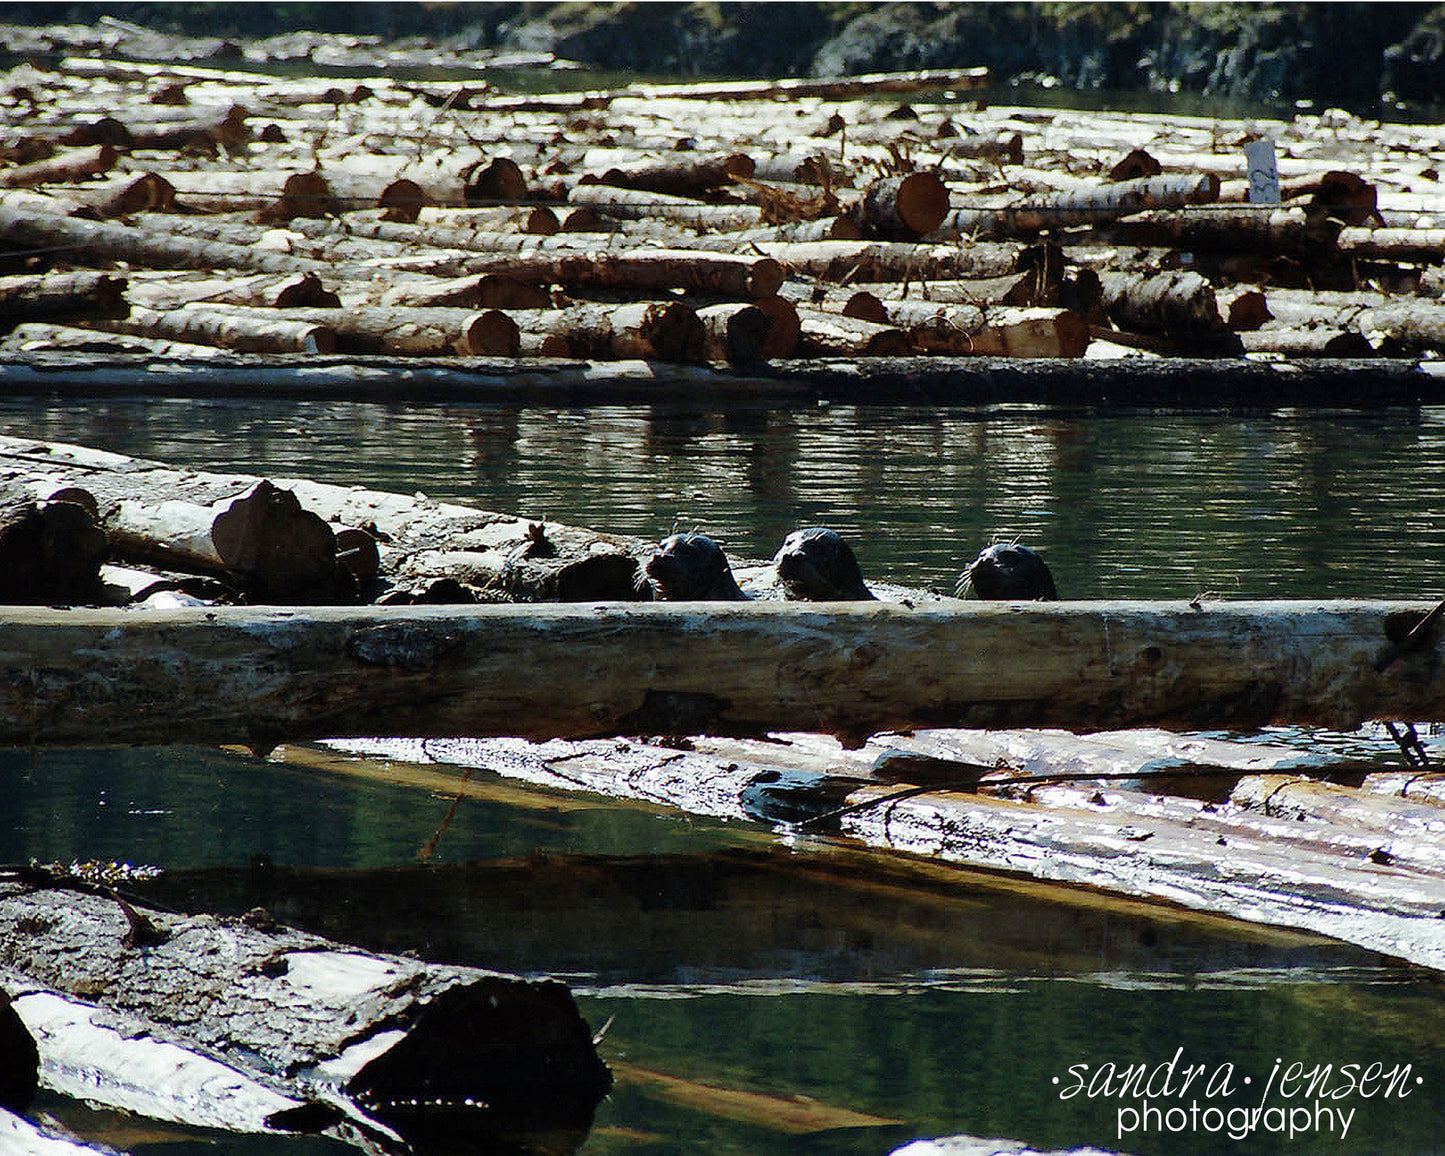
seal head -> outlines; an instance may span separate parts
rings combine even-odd
[[[970,588],[980,600],[1057,600],[1058,594],[1050,570],[1041,558],[1027,547],[1009,543],[1001,543],[986,547],[960,577],[955,590],[956,596],[963,597]]]
[[[644,567],[644,573],[662,600],[680,601],[748,600],[735,581],[724,553],[710,538],[699,534],[679,534],[664,539]]]
[[[797,600],[828,601],[875,600],[875,596],[867,589],[853,551],[834,530],[818,527],[797,530],[787,536],[773,561],[788,598]]]

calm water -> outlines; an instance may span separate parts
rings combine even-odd
[[[640,864],[657,873],[655,918],[637,927],[579,909],[543,917],[553,941],[532,934],[527,891],[485,935],[450,925],[414,947],[530,971],[566,973],[591,1024],[614,1018],[601,1049],[622,1073],[583,1153],[888,1153],[913,1137],[965,1133],[1140,1154],[1386,1153],[1393,1156],[1445,1152],[1445,1000],[1435,982],[1320,947],[1284,951],[1242,939],[1183,943],[1163,922],[1085,960],[1072,933],[1050,943],[1046,908],[990,907],[972,883],[888,932],[837,906],[838,885],[787,894],[750,890],[736,908],[784,912],[719,957],[721,905],[687,885],[721,850],[767,846],[759,830],[538,793],[533,800],[469,800],[450,823],[433,863],[484,865],[463,890],[493,887],[529,855],[600,857],[620,879]],[[804,410],[616,407],[581,410],[110,400],[50,408],[24,399],[0,402],[0,432],[70,441],[196,467],[363,484],[632,534],[660,537],[676,526],[704,528],[740,557],[767,558],[790,528],[824,522],[851,536],[869,575],[913,585],[951,586],[960,566],[991,538],[1018,537],[1045,552],[1066,595],[1439,598],[1445,591],[1445,411],[1073,412],[1027,408],[933,411],[824,406]],[[446,793],[186,749],[0,754],[0,860],[94,858],[240,873],[255,853],[296,868],[377,868],[412,864],[447,812]],[[1406,1098],[1345,1096],[1324,1106],[1356,1110],[1346,1136],[1316,1115],[1303,1135],[1231,1137],[1209,1117],[1176,1131],[1121,1132],[1118,1100],[1058,1097],[1074,1064],[1161,1064],[1183,1048],[1183,1063],[1236,1065],[1234,1098],[1201,1100],[1199,1108],[1253,1106],[1273,1063],[1411,1065]],[[138,1152],[342,1150],[273,1140],[248,1143],[133,1126],[62,1103],[61,1114]],[[792,1096],[878,1118],[874,1125],[789,1134],[779,1112]],[[898,945],[932,920],[964,922],[968,935]],[[1009,915],[1040,930],[1026,952],[1008,937]],[[869,901],[874,911],[903,904],[896,894]],[[717,1089],[756,1094],[740,1107]]]
[[[1064,412],[1032,407],[937,410],[820,406],[795,412],[766,408],[720,413],[705,407],[601,407],[560,412],[475,405],[414,408],[340,404],[109,400],[44,411],[26,401],[0,403],[0,431],[80,443],[199,468],[296,476],[408,492],[615,532],[662,538],[675,527],[702,528],[741,558],[769,558],[789,530],[827,523],[851,538],[867,574],[911,585],[951,587],[961,567],[992,539],[1019,538],[1044,552],[1065,597],[1369,597],[1438,598],[1445,590],[1445,408],[1404,408],[1370,412],[1299,410],[1253,413]]]

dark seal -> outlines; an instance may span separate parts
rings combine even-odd
[[[1056,600],[1058,596],[1054,581],[1048,567],[1038,555],[1026,547],[1007,542],[986,547],[960,577],[954,593],[961,598],[970,588],[980,600]]]
[[[661,599],[677,601],[748,600],[735,581],[723,551],[708,537],[698,534],[680,534],[665,538],[644,567],[644,572]]]
[[[875,600],[864,581],[853,551],[837,533],[830,529],[815,527],[795,531],[787,536],[773,561],[787,597],[798,600],[824,601]]]

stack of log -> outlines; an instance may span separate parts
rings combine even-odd
[[[886,75],[846,81],[654,86],[525,97],[367,76],[341,104],[311,81],[264,80],[245,72],[152,65],[94,69],[71,62],[52,74],[21,66],[8,75],[10,126],[0,144],[0,351],[113,347],[175,357],[215,351],[714,361],[902,355],[1040,357],[1134,354],[1431,354],[1441,349],[1442,230],[1433,226],[1445,204],[1430,157],[1439,129],[1360,122],[1339,112],[1273,123],[973,107],[963,96],[986,78],[977,71]],[[1276,143],[1281,179],[1279,205],[1247,204],[1243,144],[1263,134]],[[935,103],[898,104],[911,91]]]

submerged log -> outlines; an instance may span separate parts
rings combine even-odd
[[[1053,734],[948,730],[878,735],[857,752],[815,734],[781,733],[753,742],[697,736],[687,750],[647,743],[492,740],[332,740],[326,747],[368,757],[487,768],[541,787],[672,804],[689,813],[766,822],[785,832],[825,831],[850,843],[933,861],[996,870],[1084,888],[1086,893],[1160,900],[1191,911],[1315,933],[1429,967],[1445,966],[1445,927],[1437,917],[1445,896],[1438,849],[1413,840],[1434,863],[1429,869],[1388,862],[1381,853],[1383,835],[1319,821],[1263,816],[1229,801],[1229,792],[1253,770],[1302,760],[1297,752],[1206,740],[1129,732],[1079,738]],[[1078,768],[1083,781],[1050,783],[1046,772]],[[1187,783],[1194,787],[1189,795],[1159,794]],[[1331,772],[1330,766],[1304,756],[1308,769]]]
[[[399,956],[376,955],[276,926],[264,912],[229,920],[162,913],[117,898],[114,892],[61,880],[53,887],[42,871],[0,885],[0,963],[55,992],[95,999],[144,1026],[143,1034],[231,1065],[251,1080],[302,1101],[330,1100],[322,1120],[347,1122],[375,1136],[415,1133],[432,1115],[468,1123],[478,1142],[491,1133],[555,1128],[581,1139],[611,1079],[565,986],[552,981],[529,981],[475,969],[427,965]],[[262,1123],[285,1129],[283,1112]]]
[[[763,733],[786,725],[854,736],[920,726],[1253,726],[1289,722],[1352,728],[1372,718],[1436,719],[1445,716],[1445,681],[1428,643],[1377,674],[1373,665],[1427,609],[1403,603],[1401,602],[951,604],[912,608],[892,603],[808,606],[774,603],[540,606],[263,609],[240,607],[152,612],[18,608],[10,614],[0,672],[0,740],[11,744],[233,742],[267,746],[283,740],[363,734],[571,736],[649,733]],[[253,670],[264,652],[268,681],[257,687]],[[606,668],[607,679],[579,678],[577,672]],[[1014,658],[1002,669],[991,657],[1003,648]]]

